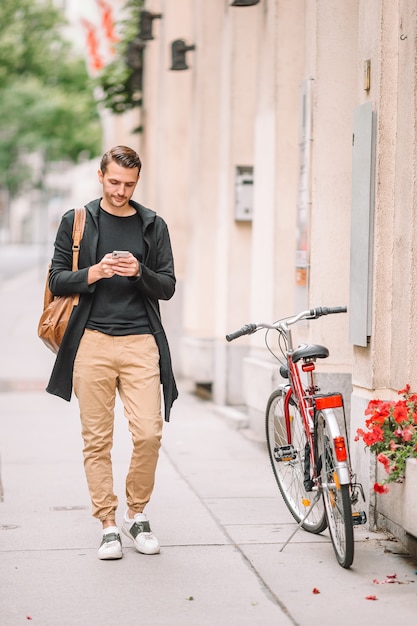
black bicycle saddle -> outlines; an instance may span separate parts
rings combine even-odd
[[[329,350],[325,347],[321,345],[313,344],[305,345],[307,344],[303,344],[293,351],[292,356],[292,362],[297,363],[300,359],[325,358],[329,356]]]

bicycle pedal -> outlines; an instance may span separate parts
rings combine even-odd
[[[306,492],[312,492],[315,485],[314,481],[311,479],[305,479],[303,483],[305,488]]]
[[[274,457],[277,462],[281,462],[294,460],[297,456],[297,455],[292,444],[288,444],[290,445],[276,447],[274,450]]]
[[[357,512],[352,512],[352,521],[354,526],[358,525],[362,525],[366,523],[367,519],[365,511],[359,511]]]

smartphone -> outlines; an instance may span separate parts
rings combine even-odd
[[[114,252],[113,250],[112,257],[115,258],[123,258],[128,257],[130,253],[129,251],[125,251],[115,250]]]

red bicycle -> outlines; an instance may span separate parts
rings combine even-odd
[[[354,525],[366,523],[365,511],[351,511],[359,501],[359,495],[364,500],[363,488],[355,479],[351,467],[343,398],[340,392],[320,393],[314,377],[316,360],[328,357],[328,348],[318,344],[301,345],[294,349],[292,335],[290,327],[302,320],[313,320],[325,315],[347,312],[347,307],[318,307],[272,323],[251,323],[225,337],[228,341],[266,329],[266,345],[275,358],[280,362],[280,374],[285,381],[270,396],[267,403],[265,423],[268,451],[273,472],[283,498],[291,514],[298,523],[297,527],[282,549],[300,527],[309,532],[317,534],[322,532],[328,527],[337,562],[344,568],[350,568],[354,557]],[[281,355],[277,356],[268,343],[268,333],[272,330],[278,332],[278,344]],[[301,371],[307,376],[307,383],[303,384]]]

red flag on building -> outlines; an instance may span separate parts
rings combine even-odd
[[[89,64],[91,72],[94,73],[98,71],[103,68],[104,64],[103,60],[99,51],[99,45],[97,37],[96,28],[93,24],[84,18],[81,18],[81,22],[86,30],[86,41]]]
[[[115,26],[112,13],[112,9],[110,5],[103,0],[96,0],[99,7],[101,16],[101,25],[107,40],[110,45],[110,47],[113,51],[115,45],[119,40],[115,32]]]

